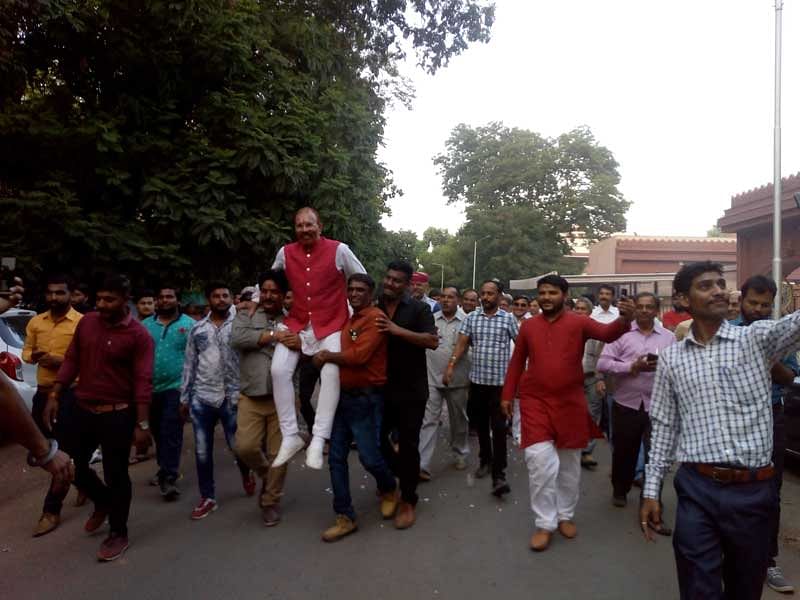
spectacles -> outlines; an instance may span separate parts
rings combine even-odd
[[[527,307],[528,305],[527,303],[519,302],[514,302],[512,305],[516,307]]]

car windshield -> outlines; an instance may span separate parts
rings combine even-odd
[[[10,346],[17,348],[22,348],[24,344],[25,338],[26,327],[32,315],[24,314],[26,315],[0,316],[0,339]]]

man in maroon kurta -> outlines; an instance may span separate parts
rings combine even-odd
[[[523,322],[507,372],[502,395],[503,410],[511,416],[513,398],[520,398],[522,444],[529,473],[531,504],[535,517],[536,531],[531,540],[531,548],[538,551],[545,550],[556,527],[567,538],[573,538],[578,532],[572,520],[578,499],[580,472],[580,453],[591,437],[600,437],[599,431],[589,415],[584,395],[582,361],[585,342],[590,338],[611,343],[629,330],[634,308],[630,300],[619,300],[620,317],[607,325],[565,309],[564,305],[568,289],[568,282],[557,275],[548,275],[538,281],[538,302],[542,313]]]

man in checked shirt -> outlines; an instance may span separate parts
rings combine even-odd
[[[777,494],[772,480],[776,472],[771,462],[772,444],[771,366],[800,347],[800,311],[777,321],[759,321],[747,327],[736,327],[727,322],[728,294],[721,264],[702,262],[684,265],[674,279],[674,287],[682,306],[693,316],[693,324],[685,339],[660,352],[651,403],[652,445],[645,478],[644,499],[640,513],[641,527],[646,539],[654,539],[648,523],[658,526],[662,520],[657,491],[673,459],[681,463],[674,480],[678,501],[673,542],[681,599],[760,599],[770,556],[769,525]]]

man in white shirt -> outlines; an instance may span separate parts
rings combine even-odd
[[[609,323],[614,321],[618,318],[619,314],[618,308],[612,305],[615,297],[615,290],[611,285],[603,284],[599,287],[597,299],[599,304],[593,310],[591,316],[594,320],[603,323]]]

